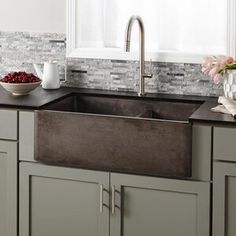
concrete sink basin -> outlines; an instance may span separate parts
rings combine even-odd
[[[61,100],[49,105],[43,110],[36,111],[35,116],[35,160],[45,163],[83,168],[130,173],[175,177],[187,177],[191,176],[191,155],[192,127],[188,120],[191,115],[202,103],[192,101],[162,100],[145,98],[81,94],[73,94]]]

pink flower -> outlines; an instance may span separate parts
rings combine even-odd
[[[228,58],[227,56],[226,63],[229,64],[233,64],[234,60],[234,58],[233,58],[229,56]]]
[[[218,65],[216,65],[216,66],[212,68],[209,72],[209,75],[212,77],[216,76],[219,72],[221,69],[222,68]]]
[[[223,78],[221,74],[216,74],[213,78],[213,80],[215,84],[219,84]]]
[[[227,58],[229,57],[222,55],[218,55],[216,58],[217,65],[218,64],[226,64]]]
[[[213,78],[213,80],[215,84],[219,84],[223,78],[224,73],[228,70],[230,69],[234,69],[236,66],[236,61],[231,57],[230,56],[218,55],[219,56],[208,57],[204,58],[204,61],[202,65],[202,71],[203,73],[208,75]]]
[[[219,68],[221,70],[226,66],[227,62],[227,57],[225,56],[221,55],[217,57],[216,56],[215,66]]]
[[[212,65],[214,61],[215,60],[211,57],[206,57],[205,56],[204,61],[202,65],[202,67],[206,68],[210,68]]]
[[[206,67],[202,67],[202,70],[201,70],[203,73],[208,75],[211,69],[211,68]]]

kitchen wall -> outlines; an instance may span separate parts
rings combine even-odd
[[[104,89],[132,91],[138,89],[138,63],[133,61],[100,60],[92,59],[65,59],[65,44],[61,43],[52,42],[52,40],[62,40],[65,38],[66,24],[66,0],[22,0],[18,1],[14,0],[0,0],[0,76],[4,75],[10,71],[23,70],[30,72],[35,72],[31,63],[42,63],[51,59],[59,61],[61,79],[65,79],[65,65],[67,65],[67,80],[64,86],[72,86],[84,88]],[[158,63],[154,63],[150,66],[147,62],[146,68],[154,74],[153,79],[147,79],[146,91],[151,92],[189,94],[212,96],[217,96],[222,93],[222,88],[212,84],[208,77],[203,76],[200,70],[200,65],[188,64]]]
[[[82,88],[105,89],[129,91],[137,90],[139,82],[138,79],[138,62],[132,61],[102,60],[92,59],[65,59],[65,44],[52,42],[50,40],[62,40],[66,37],[64,33],[34,33],[12,32],[0,31],[0,74],[5,75],[8,71],[23,70],[30,72],[35,72],[31,63],[41,63],[50,59],[57,60],[60,66],[61,78],[64,79],[65,65],[67,65],[67,81],[62,85],[67,86],[73,86]],[[146,68],[154,74],[153,79],[147,79],[146,91],[154,93],[189,94],[209,96],[217,96],[223,93],[222,87],[215,86],[209,79],[201,73],[201,66],[193,64],[156,63],[147,63]]]
[[[30,32],[65,33],[66,29],[66,0],[0,0],[0,31],[17,31]]]
[[[51,40],[65,40],[65,34],[51,33],[38,33],[16,32],[12,32],[0,31],[0,76],[4,76],[6,74],[11,71],[16,71],[23,70],[29,72],[35,72],[33,67],[33,63],[39,63],[41,64],[45,61],[52,60],[57,60],[60,66],[60,72],[62,80],[65,76],[65,54],[66,52],[64,43],[59,43],[51,42]]]

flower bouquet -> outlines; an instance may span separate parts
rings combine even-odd
[[[213,80],[215,84],[219,84],[223,79],[229,70],[235,70],[236,68],[236,62],[233,57],[227,56],[223,56],[222,55],[218,56],[206,57],[202,65],[202,72],[205,74],[209,75]]]

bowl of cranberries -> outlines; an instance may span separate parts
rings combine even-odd
[[[20,72],[11,72],[1,79],[0,78],[0,83],[2,87],[14,95],[26,95],[30,92],[36,88],[41,84],[41,80],[33,74],[32,73]]]

